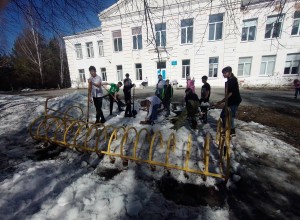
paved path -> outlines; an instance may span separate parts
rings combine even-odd
[[[293,88],[288,89],[284,88],[285,89],[247,89],[241,88],[240,90],[243,101],[241,105],[248,106],[252,106],[275,107],[300,108],[300,96],[298,99],[294,99],[294,92]],[[88,90],[84,89],[63,89],[59,90],[44,90],[13,93],[25,96],[39,96],[43,97],[56,96],[61,96],[67,93],[71,93],[76,91],[82,93],[86,94]],[[137,88],[135,90],[137,100],[138,99],[141,99],[154,94],[156,88],[152,87],[147,87],[143,89]],[[224,88],[219,87],[215,88],[212,88],[212,94],[210,100],[215,103],[220,100],[224,97]],[[183,87],[178,89],[174,89],[174,101],[183,102],[184,93],[185,89]],[[196,88],[196,92],[199,96],[200,92],[200,88]],[[12,94],[7,92],[0,92],[0,94]],[[123,95],[122,90],[119,94]]]

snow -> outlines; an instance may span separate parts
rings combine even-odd
[[[0,166],[2,170],[0,177],[0,219],[135,219],[214,219],[223,220],[238,216],[228,199],[224,198],[224,204],[209,202],[205,205],[194,203],[190,205],[183,204],[184,197],[180,202],[167,198],[166,191],[171,190],[163,184],[171,184],[174,179],[174,185],[186,186],[190,184],[198,190],[212,187],[214,195],[218,197],[223,191],[218,187],[224,180],[216,178],[208,177],[205,181],[200,175],[190,174],[187,179],[182,171],[171,170],[172,179],[167,178],[164,168],[158,167],[154,172],[149,169],[149,164],[139,165],[133,162],[129,162],[128,167],[124,167],[121,160],[117,158],[115,164],[111,163],[108,156],[99,159],[95,153],[91,154],[81,153],[69,148],[57,147],[50,150],[40,142],[33,140],[29,135],[27,129],[33,120],[44,113],[45,98],[2,95],[0,99]],[[292,205],[291,197],[300,199],[299,182],[299,150],[275,137],[276,132],[271,128],[252,122],[248,123],[236,120],[236,127],[237,137],[232,139],[231,146],[231,159],[232,175],[225,187],[229,198],[240,186],[239,183],[251,178],[266,187],[266,192],[274,203],[263,201],[255,206],[273,217],[291,216],[291,218],[297,216],[297,211],[284,207],[280,207],[280,203]],[[165,144],[169,136],[174,131],[176,138],[176,147],[174,153],[170,153],[170,162],[179,165],[184,163],[183,157],[187,148],[188,135],[192,133],[193,145],[191,157],[190,168],[203,167],[203,146],[205,134],[209,132],[214,139],[216,135],[216,124],[220,114],[219,108],[209,111],[209,123],[196,130],[191,130],[187,127],[182,127],[177,131],[170,129],[173,125],[161,115],[153,126],[149,125],[140,125],[139,121],[143,120],[147,112],[139,111],[136,118],[125,118],[121,115],[107,118],[107,125],[134,127],[138,130],[145,127],[155,133],[160,130]],[[85,106],[86,99],[84,95],[75,92],[61,97],[50,99],[49,106],[54,109],[66,109],[72,105]],[[166,148],[159,148],[158,142],[153,149],[153,157],[158,161],[164,161]],[[218,158],[212,153],[210,160],[212,164],[218,164]],[[251,204],[243,203],[238,209],[245,207],[245,210],[253,208]],[[104,115],[108,115],[108,103],[103,102]],[[113,150],[119,153],[118,142],[113,142]],[[91,121],[95,119],[95,111],[92,106]],[[133,140],[135,133],[129,133],[128,140]],[[127,155],[131,153],[129,146],[125,145]],[[39,153],[47,153],[49,157],[43,158]],[[138,153],[143,154],[144,150],[140,147]],[[209,200],[210,194],[202,196]],[[189,194],[185,192],[177,197]],[[197,196],[196,190],[193,195]]]

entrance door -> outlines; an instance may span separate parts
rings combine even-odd
[[[161,74],[163,79],[165,80],[166,78],[166,62],[157,62],[157,75]]]
[[[121,82],[123,81],[123,76],[122,65],[117,65],[117,77],[118,81],[122,81]]]

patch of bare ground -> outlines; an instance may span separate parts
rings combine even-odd
[[[272,127],[279,131],[277,135],[276,134],[277,138],[287,143],[292,145],[300,150],[300,108],[295,109],[285,108],[269,108],[265,107],[247,106],[240,106],[238,112],[237,119],[247,122],[253,121],[267,126]]]

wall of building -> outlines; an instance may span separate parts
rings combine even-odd
[[[209,81],[212,86],[224,86],[224,80],[221,72],[222,68],[228,65],[232,66],[234,72],[237,76],[239,57],[252,57],[251,76],[238,76],[240,83],[245,86],[273,86],[290,85],[293,79],[300,75],[283,75],[287,54],[300,53],[300,36],[291,36],[291,30],[294,19],[295,2],[289,1],[283,9],[284,19],[282,32],[280,38],[264,39],[267,16],[279,14],[278,8],[269,4],[265,7],[267,3],[253,5],[241,11],[240,1],[231,1],[231,5],[224,5],[222,1],[213,1],[212,6],[210,1],[181,1],[179,6],[177,1],[171,0],[164,10],[151,8],[151,25],[163,22],[167,22],[167,47],[159,49],[161,60],[166,62],[167,79],[176,80],[184,87],[186,80],[182,76],[182,60],[190,59],[191,77],[195,77],[196,86],[201,86],[201,77],[208,74],[210,57],[219,57],[217,77],[210,77]],[[119,1],[118,7],[113,6],[98,15],[102,23],[101,30],[80,35],[70,36],[65,38],[70,71],[72,82],[76,82],[78,78],[78,69],[84,69],[88,76],[88,67],[93,64],[99,73],[102,66],[106,68],[109,83],[118,81],[117,72],[117,65],[122,65],[123,77],[127,72],[136,84],[140,84],[143,80],[136,80],[135,64],[142,63],[143,79],[147,77],[150,85],[155,85],[157,81],[156,63],[159,61],[157,52],[153,43],[153,34],[150,23],[145,23],[142,1],[137,1],[131,6],[132,1]],[[208,40],[209,29],[208,24],[209,14],[216,14],[224,12],[223,25],[223,36],[221,40],[212,41]],[[256,37],[254,41],[241,42],[241,34],[243,21],[252,18],[258,18]],[[193,18],[193,44],[181,44],[180,21],[188,18]],[[275,69],[272,76],[260,76],[261,56],[276,55]],[[131,28],[142,26],[143,50],[133,50]],[[123,51],[114,52],[112,32],[121,29]],[[95,58],[86,58],[85,43],[92,41],[94,45]],[[74,43],[82,42],[83,48],[83,59],[79,60],[76,59]],[[101,39],[104,43],[104,57],[97,56],[98,48],[97,41]],[[72,87],[83,87],[83,84],[72,84]],[[153,1],[159,6],[163,1]],[[176,60],[178,65],[172,65]]]

